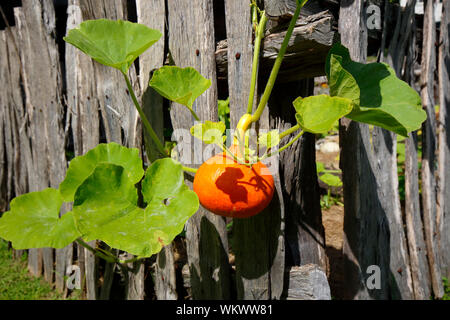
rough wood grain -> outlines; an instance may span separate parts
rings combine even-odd
[[[373,150],[375,159],[378,159],[376,168],[378,172],[377,178],[379,197],[389,225],[390,239],[389,266],[391,275],[390,282],[390,295],[392,299],[414,299],[414,294],[413,283],[407,243],[399,196],[398,182],[397,153],[397,135],[383,129],[375,128],[372,136]],[[406,5],[399,13],[395,22],[396,24],[394,35],[389,44],[387,57],[384,57],[386,62],[395,70],[398,77],[402,78],[402,68],[405,63],[405,59],[407,55],[406,47],[410,42],[411,35],[414,25],[412,20],[414,15],[415,0],[409,0]],[[402,33],[397,31],[402,29]]]
[[[417,136],[414,132],[405,141],[405,219],[409,251],[414,294],[415,299],[424,300],[430,298],[430,276],[428,263],[426,255],[426,247],[424,239],[423,228],[420,205],[419,192],[418,166],[417,145]]]
[[[279,73],[278,82],[288,82],[310,77],[324,75],[324,61],[329,50],[337,37],[337,31],[333,28],[334,18],[327,10],[322,12],[299,19],[291,37],[284,60]],[[263,42],[260,69],[260,74],[267,77],[270,72],[278,52],[285,35],[286,23],[268,30]],[[227,49],[230,41],[234,43],[244,41],[246,37],[224,40],[219,43],[216,49],[216,58],[218,77],[223,79],[227,78],[229,65],[228,58],[230,55],[234,61],[233,53],[237,53],[234,48]],[[246,59],[245,55],[248,48],[239,53],[241,53],[240,63]],[[231,74],[236,71],[230,71]]]
[[[193,108],[202,120],[217,121],[217,94],[214,35],[213,4],[211,0],[196,0],[188,2],[167,1],[169,49],[176,65],[180,67],[193,66],[205,77],[212,81],[211,87],[194,102]],[[191,277],[192,295],[194,299],[230,299],[230,285],[228,255],[228,243],[225,222],[223,218],[209,213],[201,207],[196,214],[190,218],[186,226],[187,253]],[[193,122],[193,118],[188,110],[180,105],[172,104],[171,113],[171,119],[174,130],[181,129],[189,129]],[[181,156],[185,165],[200,164],[199,153],[195,156],[192,151],[191,139],[187,130],[184,135],[189,141],[178,140],[179,145],[188,144],[185,154]],[[194,144],[194,149],[200,148],[198,140]]]
[[[32,172],[32,163],[30,142],[30,138],[28,132],[29,128],[27,124],[27,116],[21,89],[23,73],[16,39],[18,38],[16,27],[12,27],[7,30],[6,35],[8,46],[9,76],[9,87],[8,89],[10,94],[9,99],[13,113],[11,117],[12,126],[14,129],[14,139],[13,143],[14,151],[14,163],[13,167],[14,191],[16,196],[26,193],[29,189],[28,178],[29,173]]]
[[[438,68],[439,74],[439,103],[440,107],[439,116],[439,152],[438,165],[439,169],[438,192],[437,223],[439,235],[439,241],[440,263],[442,275],[450,280],[450,183],[450,1],[443,1],[443,10],[441,19]]]
[[[147,52],[140,56],[139,61],[139,76],[140,86],[142,90],[142,105],[145,113],[160,140],[164,142],[164,136],[163,131],[164,127],[163,98],[148,85],[152,71],[162,66],[164,62],[165,19],[166,9],[164,0],[157,0],[147,1],[139,0],[136,2],[138,22],[146,25],[151,28],[159,30],[162,34],[162,38],[150,48]],[[177,300],[175,269],[172,246],[168,244],[158,255],[155,270],[155,291],[157,299],[168,300]],[[161,157],[161,156],[154,143],[146,132],[144,132],[146,154],[150,162]]]
[[[99,64],[74,48],[67,46],[66,59],[70,60],[67,67],[68,103],[72,112],[72,128],[76,155],[83,154],[98,144],[103,136],[107,142],[114,142],[134,147],[140,138],[139,127],[137,121],[137,115],[123,77],[119,71]],[[119,19],[128,20],[126,1],[122,0],[109,1],[71,0],[68,7],[69,17],[68,29],[75,27],[84,20],[105,18],[110,19]],[[95,258],[90,251],[84,253],[85,264],[87,299],[96,299],[97,295]],[[131,66],[129,75],[135,91],[139,95],[140,91],[134,66]],[[100,132],[101,124],[102,124],[105,132]],[[130,284],[136,288],[141,287]],[[107,294],[103,290],[103,296]],[[112,272],[110,267],[108,272]],[[91,245],[95,245],[94,241]]]
[[[428,259],[434,296],[438,298],[442,297],[444,293],[442,283],[438,252],[437,236],[438,232],[436,223],[437,213],[437,208],[436,203],[437,199],[435,174],[436,170],[436,150],[437,146],[436,137],[436,119],[434,109],[434,75],[436,68],[436,56],[435,52],[436,30],[434,15],[434,7],[436,2],[433,0],[429,0],[426,5],[424,18],[423,39],[420,84],[421,82],[421,91],[422,103],[427,114],[427,119],[422,126],[423,138],[422,169],[422,196],[424,228]]]
[[[3,67],[0,71],[0,81],[5,84],[0,89],[0,123],[1,127],[0,132],[0,204],[0,212],[4,212],[8,210],[9,202],[11,200],[8,196],[8,166],[6,142],[7,133],[6,132],[9,109],[8,84],[8,76],[9,70],[7,56],[7,44],[5,31],[0,31],[0,65]]]
[[[290,19],[295,11],[297,4],[297,0],[264,0],[264,9],[269,17],[273,19]],[[323,8],[319,1],[308,1],[302,9],[301,16],[308,16],[316,13],[324,9]]]
[[[331,300],[331,293],[326,274],[319,266],[312,264],[307,264],[300,266],[295,266],[291,268],[287,272],[288,283],[287,300]]]
[[[284,223],[282,223],[282,208],[275,198],[271,205],[258,215],[247,219],[233,219],[233,251],[235,255],[237,299],[256,300],[275,298],[279,299],[283,290],[283,279],[276,276],[284,274]],[[226,21],[228,48],[228,56],[233,58],[228,60],[228,79],[230,102],[231,127],[235,127],[240,118],[247,110],[248,94],[250,87],[252,59],[253,54],[252,45],[252,28],[250,20],[250,9],[247,2],[225,1]],[[260,127],[269,128],[268,114],[267,109],[262,118],[267,121]],[[280,190],[280,186],[277,169],[275,175],[278,188],[277,194]],[[282,199],[281,193],[274,197],[278,199]]]
[[[176,276],[175,272],[174,263],[173,248],[171,243],[163,248],[161,252],[158,254],[155,267],[155,290],[156,296],[158,300],[177,300],[178,296],[176,289]]]
[[[417,133],[411,133],[405,141],[405,222],[411,271],[411,275],[414,293],[414,299],[425,300],[429,298],[431,293],[431,284],[424,237],[420,203],[418,162],[417,147]],[[411,29],[406,46],[407,50],[406,56],[403,51],[399,51],[391,56],[391,65],[396,66],[396,72],[400,75],[402,67],[403,70],[402,78],[415,89],[415,77],[414,72],[416,61],[416,26],[415,15],[408,13],[399,16],[401,17],[403,28],[406,21],[408,22],[406,28]],[[408,1],[406,9],[410,12],[414,10],[416,1]],[[386,2],[386,7],[390,8],[391,4]],[[405,57],[405,67],[403,68],[403,57]],[[391,40],[390,48],[394,42]],[[406,42],[404,39],[400,42]],[[388,49],[392,52],[392,48]]]
[[[327,258],[324,250],[325,246],[324,230],[322,223],[320,204],[320,195],[318,181],[316,173],[315,150],[315,135],[306,134],[280,155],[280,176],[283,194],[286,226],[286,260],[288,265],[292,266],[308,264],[312,263],[318,265],[325,270],[327,269]],[[271,127],[276,128],[281,132],[296,124],[295,111],[292,105],[292,101],[299,96],[305,97],[313,94],[314,84],[313,79],[309,79],[291,83],[275,85],[269,104]],[[282,146],[296,135],[294,134],[283,139]]]
[[[16,8],[16,22],[19,32],[19,41],[22,52],[21,59],[24,70],[24,87],[27,109],[30,119],[34,170],[30,178],[30,191],[43,189],[49,186],[57,187],[63,178],[66,166],[64,149],[65,145],[64,134],[62,119],[64,112],[61,101],[61,91],[62,85],[58,51],[55,41],[55,15],[52,1],[41,0],[35,3],[30,1],[24,1],[21,8]],[[42,249],[44,261],[44,277],[51,282],[53,275],[53,250],[49,248]],[[33,272],[39,274],[39,263],[31,254],[31,268]],[[47,81],[40,81],[43,77]]]
[[[346,119],[342,119],[340,125],[340,142],[341,146],[340,165],[343,172],[344,203],[345,207],[343,248],[344,260],[344,273],[343,280],[347,287],[344,299],[356,299],[387,298],[388,279],[389,275],[386,261],[386,252],[389,248],[388,238],[389,234],[386,218],[380,215],[381,205],[376,197],[377,193],[376,179],[372,168],[371,149],[368,126],[356,123]],[[367,54],[367,33],[364,16],[363,4],[359,1],[343,0],[340,5],[339,29],[342,43],[347,46],[353,60],[365,62]],[[366,270],[368,265],[379,265],[381,272],[381,290],[375,290],[369,291],[366,286]],[[373,245],[368,247],[368,242]]]

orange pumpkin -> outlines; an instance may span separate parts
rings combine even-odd
[[[216,214],[223,216],[237,218],[245,218],[253,216],[259,213],[268,206],[273,197],[274,189],[274,180],[267,166],[260,162],[255,164],[250,167],[236,162],[231,156],[225,153],[221,153],[212,157],[203,163],[199,168],[194,179],[193,188],[197,195],[203,207]],[[238,154],[236,144],[229,149],[234,154]]]

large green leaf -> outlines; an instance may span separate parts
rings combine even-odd
[[[420,97],[417,92],[401,80],[396,77],[394,70],[384,63],[377,63],[365,64],[352,61],[347,48],[337,43],[330,51],[326,63],[326,72],[328,77],[331,95],[351,99],[355,105],[353,111],[346,116],[353,120],[379,126],[404,136],[407,136],[409,132],[419,129],[427,114],[422,110]]]
[[[182,230],[185,223],[189,217],[197,211],[199,204],[196,194],[187,188],[184,182],[182,167],[170,158],[164,158],[156,161],[150,166],[142,183],[142,192],[147,203],[147,208],[143,209],[137,206],[137,193],[133,182],[126,173],[123,167],[112,164],[100,164],[78,189],[75,197],[74,214],[78,228],[83,233],[83,237],[88,241],[96,239],[103,241],[113,248],[117,248],[142,257],[148,257],[160,251],[163,245],[169,244]]]
[[[181,104],[191,109],[195,100],[196,99],[211,86],[211,81],[203,77],[198,71],[191,67],[184,68],[180,68],[176,66],[164,66],[154,72],[149,84],[153,88],[162,96],[170,100]]]
[[[226,125],[222,122],[212,122],[207,120],[205,123],[199,123],[191,127],[190,131],[193,136],[201,140],[207,144],[223,144],[223,135],[226,129]]]
[[[305,98],[298,97],[293,103],[296,110],[296,118],[301,127],[305,131],[315,133],[325,133],[329,131],[337,120],[351,112],[353,107],[353,103],[350,99],[338,97],[331,97],[327,95],[319,95],[315,96],[312,96]]]
[[[0,219],[0,237],[11,242],[15,249],[41,248],[45,247],[62,248],[68,245],[80,236],[75,226],[72,212],[68,212],[60,218],[59,216],[60,210],[63,200],[58,190],[49,188],[42,191],[25,194],[13,199],[10,205],[10,211],[6,212]]]
[[[89,20],[81,23],[79,27],[69,31],[68,35],[63,40],[73,45],[100,63],[120,70],[126,73],[135,59],[144,52],[152,45],[159,40],[162,35],[158,30],[151,29],[144,25],[120,20],[115,21],[113,20],[100,19],[96,20]]]
[[[77,157],[71,161],[64,181],[61,183],[59,188],[64,200],[68,202],[74,200],[74,196],[77,189],[92,173],[99,164],[107,163],[122,166],[129,177],[131,182],[135,184],[140,181],[144,174],[144,171],[142,167],[142,161],[139,155],[139,150],[135,148],[127,148],[115,143],[110,143],[108,144],[99,144],[99,145],[82,156]]]

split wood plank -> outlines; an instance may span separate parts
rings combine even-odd
[[[30,183],[31,191],[41,190],[49,186],[56,188],[64,177],[66,168],[65,155],[65,141],[63,120],[64,110],[61,100],[62,94],[62,83],[58,49],[55,41],[56,23],[53,2],[48,0],[44,0],[37,3],[29,1],[24,1],[21,9],[16,11],[16,22],[20,34],[20,47],[22,51],[21,57],[24,73],[24,87],[28,114],[31,119],[33,160],[35,167],[31,179],[36,183]],[[44,268],[44,276],[48,282],[52,282],[53,276],[53,249],[49,248],[42,249]],[[32,263],[31,268],[33,273],[39,274],[39,255],[33,260],[33,252],[30,256]],[[47,81],[40,81],[44,77]]]
[[[233,219],[233,251],[235,255],[237,298],[247,300],[265,300],[271,297],[270,269],[272,265],[274,254],[278,246],[278,236],[281,222],[278,218],[278,225],[273,226],[270,220],[271,208],[266,208],[262,213],[247,219]],[[228,83],[230,103],[230,119],[231,127],[235,128],[241,116],[247,112],[248,96],[250,89],[253,54],[253,45],[252,40],[253,34],[251,20],[251,11],[248,1],[238,1],[226,0],[225,5],[227,40]],[[275,235],[271,232],[267,234],[268,229],[276,233]],[[282,214],[278,213],[277,218]]]
[[[0,122],[1,126],[0,133],[0,165],[2,169],[0,172],[0,212],[2,213],[8,210],[10,198],[8,195],[10,186],[9,185],[8,172],[7,168],[8,164],[7,153],[8,151],[6,146],[8,133],[7,129],[9,118],[9,99],[8,84],[9,72],[8,63],[6,31],[0,31],[0,64],[2,68],[0,71],[0,82],[6,85],[0,86]]]
[[[207,0],[194,0],[189,2],[182,2],[168,1],[167,6],[169,49],[175,64],[180,67],[190,66],[195,68],[205,77],[211,80],[212,84],[210,88],[195,101],[193,108],[202,120],[217,121],[217,83],[215,57],[213,1]],[[208,212],[201,207],[198,212],[187,221],[186,229],[187,251],[192,291],[192,298],[197,299],[230,299],[230,268],[228,260],[228,243],[225,220],[221,217]],[[184,107],[174,103],[171,109],[171,118],[178,147],[185,146],[183,150],[179,149],[183,164],[187,165],[198,164],[202,162],[201,156],[202,152],[192,152],[193,149],[202,150],[201,141],[192,140],[188,130],[193,124],[193,118],[188,110]],[[184,133],[179,129],[185,129]],[[181,136],[176,137],[179,132]]]
[[[429,269],[426,253],[421,212],[419,186],[418,157],[417,152],[418,148],[417,139],[417,133],[412,133],[405,140],[405,223],[408,246],[412,282],[414,294],[414,299],[425,300],[429,298],[431,293],[431,285]],[[403,59],[406,66],[402,78],[409,83],[411,87],[415,88],[415,77],[414,73],[416,54],[416,24],[414,10],[416,4],[415,0],[409,0],[403,12],[398,8],[399,12],[398,15],[401,23],[397,23],[395,33],[400,34],[397,30],[406,30],[401,36],[399,41],[397,35],[395,40],[391,40],[389,47],[389,57],[391,66],[395,66],[396,73],[400,75],[403,64]],[[386,2],[386,12],[392,8],[393,4]],[[398,50],[399,47],[407,48],[405,55],[405,50]]]
[[[440,264],[442,276],[450,280],[450,182],[450,39],[450,1],[444,0],[442,3],[443,9],[440,26],[439,57],[438,65],[439,77],[439,98],[440,104],[438,137],[439,141],[438,162],[439,171],[438,190],[438,211],[436,221],[438,227],[439,239],[439,244]]]
[[[138,22],[152,28],[160,31],[162,35],[161,39],[139,58],[139,78],[142,95],[142,106],[144,111],[160,141],[164,141],[164,125],[163,98],[154,90],[148,86],[149,81],[153,70],[163,66],[165,57],[164,53],[166,8],[164,0],[153,0],[149,1],[137,0],[136,2]],[[158,300],[176,300],[178,296],[176,290],[176,284],[175,269],[173,253],[171,244],[168,244],[157,256],[157,260],[155,270],[155,293]],[[146,131],[144,133],[146,154],[150,163],[162,156]]]
[[[388,290],[389,268],[386,256],[386,251],[389,247],[388,239],[389,235],[388,222],[386,218],[381,215],[382,209],[377,196],[377,186],[375,174],[372,169],[371,148],[368,125],[355,123],[345,118],[340,121],[340,142],[341,146],[340,165],[343,173],[342,178],[343,182],[345,211],[343,248],[344,262],[344,278],[347,288],[344,299],[388,299]],[[356,61],[365,62],[367,55],[367,31],[365,23],[363,3],[359,1],[343,0],[340,5],[339,20],[339,28],[342,43],[349,49],[351,58]],[[374,264],[380,266],[381,276],[381,290],[369,290],[366,285],[367,273],[367,267]],[[368,243],[372,244],[369,248]]]
[[[295,266],[289,269],[287,276],[288,282],[287,300],[331,300],[331,293],[326,274],[323,269],[316,265],[312,264],[308,264],[300,266]]]
[[[423,136],[422,171],[422,193],[423,215],[425,238],[433,292],[435,297],[440,298],[444,295],[438,253],[438,232],[436,223],[437,213],[437,206],[436,181],[435,177],[436,169],[436,151],[437,147],[436,130],[436,118],[434,108],[435,103],[434,98],[434,75],[436,68],[436,55],[435,51],[436,33],[436,26],[434,16],[436,0],[430,0],[426,3],[424,16],[423,39],[421,69],[421,75],[420,79],[422,103],[427,114],[427,118],[422,127]]]
[[[72,123],[72,127],[74,131],[74,141],[77,155],[83,154],[103,141],[110,142],[115,142],[133,147],[137,145],[140,138],[137,113],[134,107],[122,75],[118,70],[101,65],[87,57],[83,53],[72,51],[75,56],[70,64],[73,70],[67,72],[71,78],[72,91],[68,95],[74,116]],[[84,20],[105,18],[115,20],[119,19],[128,20],[126,1],[122,0],[113,1],[71,0],[68,10],[72,15],[71,27],[75,27]],[[92,253],[83,249],[80,253],[84,256],[84,269],[86,273],[86,289],[88,299],[96,299],[98,295],[96,281],[97,274],[95,259]],[[131,66],[129,74],[130,79],[135,91],[139,95],[139,87],[134,66]],[[132,297],[137,299],[143,297],[143,292],[139,292],[140,297]],[[102,297],[109,296],[103,289]],[[112,272],[112,268],[108,268],[109,272]],[[103,125],[104,131],[100,131]],[[89,243],[95,246],[95,242]]]

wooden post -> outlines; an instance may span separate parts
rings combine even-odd
[[[375,298],[388,299],[388,291],[389,265],[387,255],[389,251],[389,235],[388,222],[380,213],[382,209],[377,196],[377,187],[376,178],[371,165],[373,159],[370,152],[371,148],[369,137],[369,129],[367,125],[355,123],[347,119],[342,119],[340,124],[340,139],[341,149],[340,164],[343,174],[344,198],[345,209],[343,250],[344,256],[344,282],[346,286],[345,299],[368,299]],[[349,48],[352,59],[356,61],[365,62],[367,54],[367,31],[364,16],[364,6],[362,1],[343,0],[340,7],[339,28],[342,43]],[[368,265],[377,265],[381,273],[381,289],[369,291],[366,285]]]
[[[164,141],[163,128],[164,130],[163,103],[163,98],[150,87],[148,85],[150,78],[153,69],[162,67],[165,56],[164,48],[165,36],[165,27],[166,9],[164,0],[136,0],[138,23],[144,24],[151,28],[159,30],[164,36],[139,58],[140,72],[139,77],[142,95],[142,105],[145,113],[151,124],[161,141]],[[172,249],[172,245],[168,244],[158,255],[155,271],[155,292],[158,299],[177,299],[176,287],[175,268]],[[155,160],[161,156],[155,145],[145,131],[145,148],[149,162]]]
[[[438,201],[436,222],[438,227],[439,240],[440,264],[442,276],[450,280],[450,183],[450,70],[450,42],[449,38],[450,34],[450,1],[443,0],[443,9],[440,26],[439,57],[438,65],[439,77],[439,96],[440,100],[439,121],[439,152],[439,159]]]
[[[169,49],[175,64],[180,67],[193,66],[205,77],[212,81],[211,87],[195,101],[193,108],[203,122],[204,120],[217,121],[217,90],[216,75],[213,10],[213,2],[209,0],[180,1],[167,1],[169,38]],[[225,221],[222,217],[210,213],[201,207],[196,214],[190,218],[186,226],[186,234],[188,261],[191,275],[190,276],[193,299],[230,299],[230,269],[228,259],[228,242]],[[171,115],[173,130],[184,129],[183,136],[190,141],[178,140],[179,145],[187,144],[191,150],[184,150],[185,154],[184,159],[191,159],[187,165],[200,164],[200,159],[191,151],[193,146],[199,149],[199,142],[190,137],[188,129],[193,125],[193,118],[188,110],[184,107],[172,102]],[[192,180],[192,174],[188,180]]]
[[[62,122],[64,111],[61,101],[62,93],[62,84],[58,50],[54,40],[55,26],[55,16],[53,2],[48,0],[43,0],[38,2],[24,1],[21,8],[15,8],[15,16],[18,29],[18,46],[21,50],[21,60],[23,68],[23,79],[27,113],[30,119],[30,129],[32,145],[33,173],[29,175],[30,191],[41,190],[49,186],[56,188],[64,177],[66,167],[65,156],[65,147],[64,126]],[[29,267],[33,274],[37,275],[41,274],[41,252],[43,257],[44,269],[44,275],[48,282],[52,282],[53,276],[53,249],[49,248],[30,251]],[[43,77],[47,81],[42,81]]]
[[[66,63],[67,75],[68,105],[72,112],[72,125],[76,155],[84,154],[101,142],[100,129],[102,123],[104,130],[104,134],[107,142],[115,142],[133,147],[140,144],[140,136],[137,121],[137,115],[122,75],[119,71],[99,64],[72,46],[67,45]],[[126,1],[122,0],[114,2],[107,1],[79,0],[70,0],[69,11],[68,28],[77,27],[83,20],[104,18],[111,19],[119,19],[128,20]],[[96,260],[95,256],[89,251],[82,249],[79,257],[84,260],[84,269],[86,273],[86,285],[87,299],[96,299],[98,295],[97,289]],[[135,90],[139,95],[140,90],[136,77],[135,66],[131,66],[129,75]],[[143,286],[136,285],[132,282],[129,287],[142,289],[131,291],[137,294],[130,299],[143,299]],[[141,271],[138,276],[130,276],[131,281],[140,281],[144,278]],[[101,295],[103,299],[108,297],[109,293],[103,291]],[[111,272],[113,268],[105,268]],[[90,244],[95,246],[95,241]]]
[[[438,253],[438,231],[436,223],[437,213],[437,208],[436,203],[437,199],[435,174],[436,170],[436,151],[437,147],[436,134],[436,118],[434,108],[434,75],[436,68],[436,56],[435,52],[436,32],[435,19],[434,21],[435,0],[427,0],[425,9],[423,35],[423,45],[421,67],[421,75],[420,79],[422,103],[427,114],[427,118],[422,127],[423,136],[422,171],[422,197],[425,238],[430,269],[433,292],[435,297],[440,298],[444,295]]]

